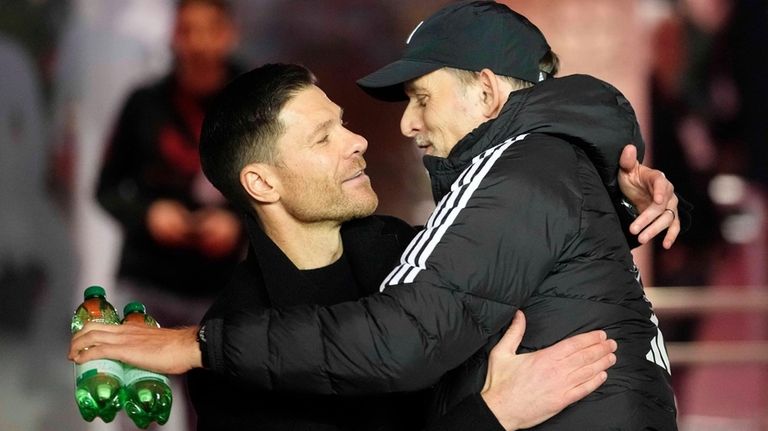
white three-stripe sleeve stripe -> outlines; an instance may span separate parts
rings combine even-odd
[[[646,359],[665,369],[671,375],[671,369],[669,360],[664,343],[663,335],[658,325],[658,319],[656,315],[652,313],[650,319],[653,324],[657,327],[657,334],[650,342],[651,348],[647,354]]]
[[[662,362],[664,368],[671,374],[671,369],[669,360],[664,342],[663,334],[658,326],[659,322],[658,317],[652,312],[651,319],[652,323],[657,327],[657,335],[652,341],[652,343],[656,343],[656,348],[660,353],[660,358]]]
[[[658,346],[656,342],[657,337],[654,337],[651,341],[651,351],[653,359],[652,363],[653,362],[658,365],[663,366],[664,364],[661,360],[661,354],[660,354]]]
[[[669,359],[666,350],[664,342],[664,338],[662,333],[660,329],[658,329],[657,337],[655,339],[657,344],[657,348],[660,350],[661,358],[664,364],[664,368],[671,374],[671,369]]]
[[[448,195],[452,197],[446,206],[450,208],[454,207],[454,202],[460,198],[460,189],[470,184],[472,179],[477,171],[478,171],[489,154],[488,152],[484,152],[476,157],[473,161],[472,165],[467,169],[465,169],[456,181],[452,184],[451,189],[452,193]],[[435,222],[432,227],[436,224],[437,225],[442,224],[445,218],[449,213],[449,211],[440,211],[435,213],[438,215],[434,220]]]
[[[410,248],[404,255],[405,258],[403,262],[413,266],[418,266],[419,257],[419,253],[423,253],[424,248],[423,244],[428,244],[438,233],[437,227],[444,223],[445,219],[450,213],[456,202],[461,196],[461,188],[467,184],[462,184],[465,180],[469,172],[476,173],[478,164],[477,161],[482,161],[487,153],[483,153],[474,160],[472,165],[467,170],[466,168],[451,187],[451,193],[443,197],[427,223],[426,229],[421,232],[423,234],[418,240],[418,242],[412,242],[412,244],[417,243],[419,246]]]
[[[523,139],[528,135],[521,135],[510,139],[488,150],[474,158],[471,165],[458,178],[451,187],[451,192],[442,199],[430,218],[425,229],[416,236],[404,253],[399,266],[393,270],[380,286],[380,290],[384,290],[385,286],[401,283],[411,283],[419,272],[426,268],[426,261],[447,230],[458,216],[495,162],[509,146],[518,141]]]
[[[420,241],[420,238],[425,235],[426,228],[418,233],[415,237],[409,244],[403,253],[401,259],[401,264],[392,271],[390,273],[385,279],[380,286],[380,290],[383,290],[385,286],[392,284],[398,284],[408,269],[412,267],[408,265],[407,257]]]
[[[451,207],[447,209],[445,218],[437,227],[421,253],[417,262],[417,267],[422,269],[426,267],[426,261],[433,251],[437,244],[442,238],[445,233],[451,226],[460,213],[462,211],[482,180],[498,158],[509,145],[503,145],[494,150],[491,157],[485,158],[478,158],[479,163],[474,166],[482,166],[477,170],[475,175],[466,177],[467,183],[458,187],[453,189],[451,193],[456,195],[455,204]]]

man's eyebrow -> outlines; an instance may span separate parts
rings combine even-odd
[[[403,84],[403,88],[404,92],[409,93],[414,93],[425,90],[423,87],[416,85],[413,81],[409,81]]]
[[[332,123],[336,120],[326,120],[318,125],[312,132],[309,136],[309,141],[314,141],[315,137],[322,132],[332,125]]]
[[[314,141],[315,137],[322,132],[327,129],[332,125],[338,120],[333,119],[329,119],[322,122],[313,130],[309,136],[309,141]],[[344,111],[343,108],[339,108],[340,112],[339,115],[339,119],[342,119]]]

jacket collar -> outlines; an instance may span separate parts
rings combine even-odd
[[[373,216],[344,223],[341,230],[344,251],[361,292],[366,295],[377,292],[380,283],[392,267],[392,261],[397,258],[402,250],[396,236],[386,232],[384,222]],[[274,242],[266,235],[253,215],[248,215],[245,222],[250,242],[249,252],[246,261],[249,266],[259,266],[264,285],[271,306],[288,306],[306,303],[306,291],[312,287],[312,282],[290,260]]]

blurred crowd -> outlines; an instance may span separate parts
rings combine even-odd
[[[695,221],[690,232],[682,237],[673,252],[656,261],[655,275],[657,284],[693,286],[709,284],[711,277],[707,270],[725,244],[746,244],[756,240],[765,222],[763,214],[751,214],[747,200],[763,199],[768,185],[768,127],[763,110],[768,97],[768,58],[758,52],[768,39],[768,14],[765,1],[747,0],[684,0],[672,6],[672,12],[659,21],[655,29],[651,95],[653,164],[666,173],[678,191],[695,206]]]

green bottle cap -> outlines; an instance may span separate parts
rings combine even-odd
[[[139,302],[134,301],[129,303],[124,307],[123,312],[124,316],[134,312],[138,312],[144,314],[146,314],[146,309],[145,305]]]
[[[97,285],[93,285],[85,289],[84,294],[84,299],[88,299],[88,298],[100,296],[103,297],[105,296],[105,291],[103,287]]]

